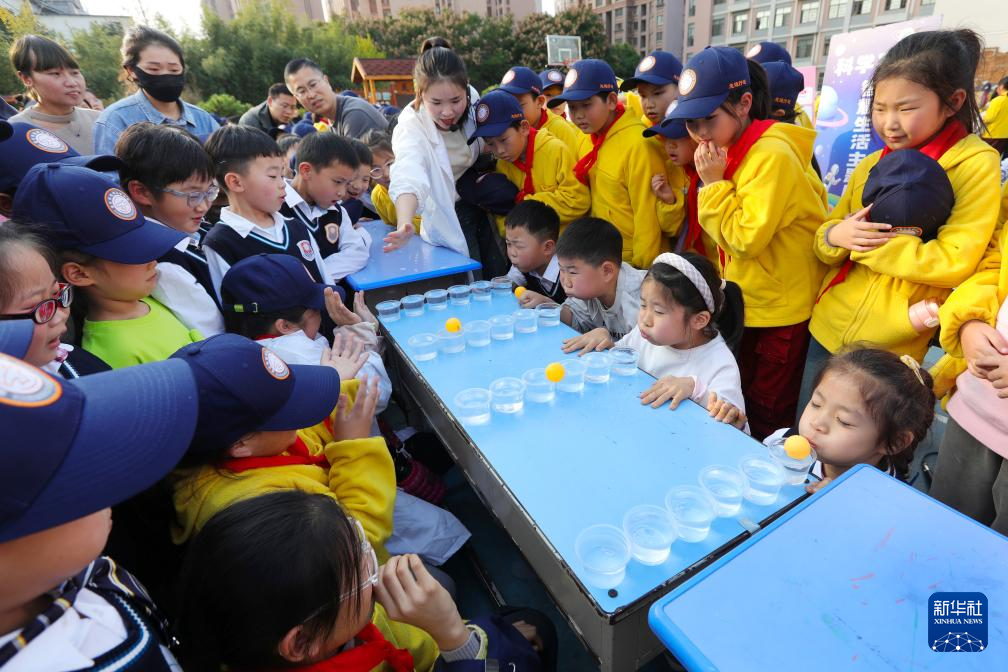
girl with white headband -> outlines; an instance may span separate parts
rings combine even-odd
[[[656,258],[641,286],[640,310],[636,327],[615,345],[632,348],[640,353],[638,368],[659,379],[640,395],[641,402],[657,408],[668,403],[673,410],[685,399],[691,399],[706,409],[720,421],[745,427],[744,405],[739,368],[733,355],[714,323],[725,309],[741,310],[741,295],[734,286],[734,301],[728,301],[714,266],[706,257],[690,253],[683,256],[664,252]]]

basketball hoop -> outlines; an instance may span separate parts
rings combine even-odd
[[[546,35],[547,59],[547,67],[553,67],[562,66],[567,69],[574,63],[581,59],[581,38],[578,36],[564,35]]]

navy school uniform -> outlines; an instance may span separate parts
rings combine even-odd
[[[192,275],[198,284],[204,288],[220,310],[220,304],[213,287],[213,283],[210,275],[209,268],[203,248],[203,243],[211,228],[211,224],[204,220],[195,234],[190,238],[190,242],[184,250],[173,248],[157,260],[161,263],[169,263],[177,265]]]

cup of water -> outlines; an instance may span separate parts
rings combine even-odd
[[[560,316],[561,306],[555,303],[544,303],[536,306],[535,310],[538,316],[539,324],[543,327],[557,327],[560,323]]]
[[[591,352],[581,357],[586,366],[585,380],[594,383],[605,383],[609,381],[612,364],[612,360],[608,353],[602,352]]]
[[[492,382],[489,389],[491,395],[493,410],[502,413],[509,414],[518,413],[523,409],[525,392],[525,384],[521,379],[513,377],[503,377]]]
[[[470,287],[472,300],[477,301],[491,301],[492,284],[490,281],[482,280],[471,283]]]
[[[470,287],[467,285],[455,285],[448,288],[449,300],[452,305],[468,305],[470,300]]]
[[[458,393],[454,399],[456,411],[459,421],[473,425],[487,424],[491,418],[491,395],[489,390],[481,388],[468,388]]]
[[[739,469],[746,478],[747,486],[744,497],[755,504],[760,505],[769,505],[776,501],[785,478],[784,468],[778,463],[769,458],[757,455],[744,457],[739,463]]]
[[[700,484],[711,496],[715,503],[718,517],[731,517],[737,515],[741,509],[743,497],[747,486],[745,476],[737,469],[722,465],[712,465],[701,470],[698,480]]]
[[[785,443],[783,439],[770,444],[769,449],[770,456],[784,468],[785,476],[785,483],[792,485],[801,485],[807,481],[809,472],[816,460],[817,456],[814,449],[810,449],[808,455],[800,458],[791,457],[785,450]]]
[[[515,321],[513,315],[496,315],[491,317],[489,321],[491,326],[491,336],[493,340],[509,340],[514,337]]]
[[[665,498],[666,509],[676,522],[679,537],[684,541],[692,543],[699,542],[706,538],[709,533],[712,522],[716,516],[715,505],[707,491],[697,486],[686,485],[673,488],[668,492]]]
[[[404,312],[407,317],[415,317],[423,315],[424,311],[424,295],[406,295],[401,301]]]
[[[498,276],[491,280],[492,293],[494,297],[502,298],[511,296],[512,281],[506,276]]]
[[[560,362],[566,371],[563,379],[556,384],[560,391],[572,393],[579,393],[583,391],[585,383],[585,378],[587,367],[584,361],[580,358],[574,357],[565,359]]]
[[[401,303],[399,300],[391,300],[387,301],[383,301],[378,303],[376,307],[379,319],[383,322],[392,322],[400,319]]]
[[[438,338],[436,334],[428,333],[420,333],[409,337],[407,341],[407,345],[415,360],[420,361],[427,361],[436,358],[438,353]]]
[[[525,397],[530,401],[543,403],[547,403],[551,401],[555,398],[556,390],[556,384],[547,378],[545,368],[537,368],[526,371],[522,377],[526,388]]]
[[[446,329],[442,329],[438,332],[439,346],[441,351],[447,354],[452,353],[456,353],[464,351],[466,343],[463,331],[449,331]]]
[[[516,310],[513,314],[515,322],[515,331],[519,333],[533,333],[537,331],[537,314],[534,309],[524,308]]]
[[[608,353],[612,360],[612,374],[622,376],[627,376],[634,375],[637,371],[637,365],[639,356],[637,351],[631,348],[611,348]]]
[[[663,563],[669,556],[671,547],[678,535],[676,524],[665,508],[652,505],[640,505],[632,508],[623,517],[623,529],[631,543],[631,551],[635,560],[646,565],[657,565]]]
[[[465,324],[463,328],[465,336],[466,344],[471,347],[484,347],[490,345],[491,339],[491,325],[489,321],[481,320],[474,320]]]
[[[426,292],[424,295],[428,309],[433,311],[444,310],[448,308],[448,294],[447,290],[441,289],[433,289]]]
[[[630,542],[622,530],[612,525],[601,524],[588,527],[579,534],[575,541],[575,555],[584,570],[583,579],[596,588],[606,589],[614,588],[624,581],[626,568],[631,558]]]

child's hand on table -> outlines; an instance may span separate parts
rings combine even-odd
[[[670,410],[675,410],[682,401],[691,397],[695,388],[695,382],[692,378],[667,376],[657,380],[652,386],[640,394],[641,404],[650,404],[653,408],[657,408],[671,401],[669,406]]]
[[[431,576],[417,555],[393,556],[382,566],[379,581],[375,587],[376,599],[385,609],[390,619],[420,628],[430,634],[440,650],[454,650],[465,644],[469,637],[469,631],[465,626],[452,599],[444,587]]]
[[[738,407],[724,399],[718,397],[714,391],[709,393],[707,408],[709,415],[717,421],[732,425],[738,429],[743,430],[747,421],[747,417]]]
[[[563,341],[562,346],[562,351],[569,354],[575,351],[579,351],[578,356],[594,351],[601,351],[613,347],[613,342],[608,331],[605,327],[598,327],[586,333]]]
[[[536,292],[527,290],[522,292],[518,298],[518,304],[523,308],[534,308],[540,304],[553,302],[550,298]]]

